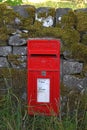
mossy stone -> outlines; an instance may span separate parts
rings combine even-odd
[[[55,8],[49,8],[48,15],[49,16],[55,17]]]
[[[63,28],[62,39],[63,41],[65,46],[68,47],[69,47],[73,44],[78,43],[80,40],[80,35],[78,31],[74,29],[69,28],[65,28],[64,30]]]
[[[4,3],[3,4],[0,4],[0,39],[3,42],[7,41],[9,37],[9,34],[12,31],[6,26],[11,25],[14,26],[15,23],[14,22],[15,17],[19,17],[18,14],[14,12],[13,9],[9,8],[7,4],[4,4]],[[10,31],[10,32],[9,32]]]
[[[87,63],[87,46],[84,45],[80,43],[81,44],[73,44],[70,49],[70,50],[72,53],[72,58],[77,59],[80,61],[84,61],[82,62]]]
[[[21,56],[19,55],[15,55],[11,54],[9,55],[8,56],[8,60],[11,64],[12,63],[16,65],[20,65],[22,62],[22,61],[17,59],[21,58]]]
[[[61,27],[65,28],[64,27],[70,28],[68,27],[73,27],[73,29],[76,25],[76,15],[74,11],[70,10],[67,14],[63,15],[61,21]]]
[[[87,34],[84,34],[82,37],[82,42],[81,40],[82,44],[87,45]]]
[[[2,89],[5,88],[3,89],[7,89],[11,88],[14,94],[21,98],[21,97],[23,93],[26,89],[27,85],[27,70],[25,69],[20,69],[6,68],[0,68],[0,72],[2,75],[1,74],[2,77],[1,76],[0,79],[2,78],[2,82],[1,80],[0,82],[0,88]],[[6,93],[2,93],[2,97],[4,94]],[[1,96],[1,91],[0,94]]]
[[[35,11],[36,11],[35,7],[29,7],[27,8],[26,9],[27,13],[28,12],[30,18],[34,18],[35,20]]]
[[[83,32],[87,31],[87,13],[85,12],[77,12],[76,15],[77,19],[77,23],[76,27],[78,31]]]

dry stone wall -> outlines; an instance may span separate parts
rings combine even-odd
[[[60,57],[61,61],[60,72],[61,77],[61,81],[66,87],[69,91],[70,92],[74,90],[80,92],[87,92],[87,23],[85,22],[87,18],[87,9],[83,9],[72,11],[72,9],[68,8],[61,8],[55,9],[47,7],[42,7],[37,9],[33,6],[28,5],[18,6],[11,7],[6,5],[2,5],[1,11],[3,12],[1,13],[7,15],[5,16],[3,21],[0,17],[0,34],[1,32],[0,41],[0,90],[1,96],[5,93],[6,93],[7,88],[13,87],[15,93],[19,95],[20,95],[21,98],[25,99],[26,95],[27,71],[27,40],[38,37],[39,38],[47,38],[45,39],[53,38],[60,39],[61,41],[61,53]],[[3,11],[4,6],[6,9],[4,13]],[[81,25],[82,19],[83,16],[83,23]],[[82,16],[80,19],[78,18]]]

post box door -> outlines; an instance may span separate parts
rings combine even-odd
[[[46,71],[48,72],[42,71],[37,71],[33,72],[31,71],[29,75],[30,75],[29,79],[27,80],[29,80],[29,84],[32,84],[32,87],[28,87],[28,99],[29,109],[28,107],[29,114],[34,115],[32,114],[39,113],[47,115],[51,115],[53,114],[57,115],[59,111],[59,92],[60,94],[59,85],[59,73],[55,71],[56,72],[50,71]]]

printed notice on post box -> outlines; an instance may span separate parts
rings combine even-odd
[[[46,79],[38,78],[37,81],[37,102],[46,102],[46,103],[50,102],[50,79]]]

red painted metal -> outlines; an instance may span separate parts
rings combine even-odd
[[[58,115],[59,111],[60,91],[60,41],[56,40],[43,40],[40,39],[36,40],[28,40],[28,60],[27,58],[28,64],[27,63],[28,69],[28,94],[27,92],[28,98],[28,112],[30,115],[34,115],[34,114],[38,113],[41,115]]]

